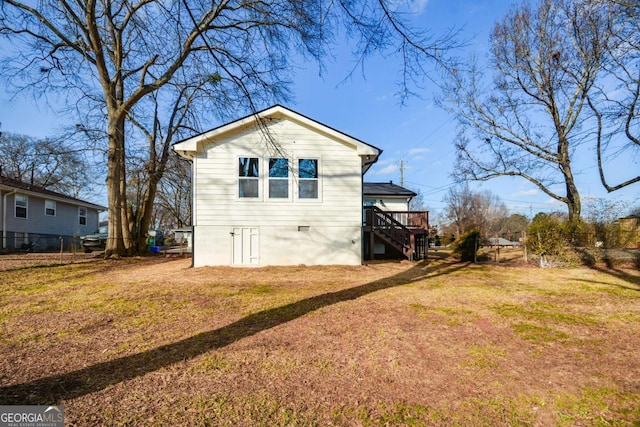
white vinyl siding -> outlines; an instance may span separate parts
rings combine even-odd
[[[255,199],[238,198],[239,161],[240,157],[268,158],[268,142],[264,141],[260,132],[243,132],[206,147],[204,153],[196,157],[194,200],[197,224],[227,226],[247,224],[258,226],[297,225],[320,226],[346,226],[361,225],[362,161],[353,148],[289,121],[283,121],[270,124],[269,129],[273,136],[281,145],[280,151],[297,164],[298,159],[319,159],[319,200],[311,210],[309,204],[296,201],[283,205],[279,199],[262,198],[257,209]],[[267,182],[262,182],[260,189],[267,187]],[[259,176],[259,180],[264,180],[264,176]]]
[[[204,145],[203,150],[194,157],[194,186],[194,265],[229,265],[233,264],[235,229],[249,227],[259,229],[259,265],[316,264],[359,264],[361,259],[362,193],[362,160],[354,147],[293,121],[285,120],[274,120],[268,123],[269,138],[278,143],[278,156],[273,155],[273,148],[260,131],[249,127],[222,137],[214,143]],[[245,177],[257,181],[260,194],[257,198],[240,198],[239,181]],[[239,160],[244,158],[255,158],[263,169],[253,176],[241,176]],[[300,162],[305,159],[314,160],[315,172],[306,174],[300,180],[299,171]],[[286,178],[281,170],[269,173],[274,159],[287,159],[288,171]],[[300,198],[300,181],[305,181],[306,194],[317,198]],[[283,196],[286,185],[288,198],[274,197],[276,189]],[[274,184],[276,180],[286,181],[286,184]]]

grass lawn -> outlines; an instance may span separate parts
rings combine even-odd
[[[454,262],[440,251],[435,259],[423,263],[391,262],[352,267],[189,268],[190,260],[137,259],[11,269],[0,272],[0,404],[64,404],[67,425],[234,426],[283,426],[560,425],[640,425],[640,275],[637,270],[569,269],[542,269],[516,265],[471,265]]]

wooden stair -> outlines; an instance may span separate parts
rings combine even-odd
[[[377,207],[373,206],[365,206],[364,224],[365,238],[368,238],[368,259],[374,259],[374,247],[375,237],[400,254],[410,260],[424,259],[427,255],[428,241],[428,212],[406,212],[384,211]],[[402,218],[407,225],[404,224],[395,218]]]

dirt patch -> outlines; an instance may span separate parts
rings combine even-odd
[[[632,425],[640,419],[640,274],[635,270],[544,269],[499,265],[469,265],[452,262],[445,252],[425,263],[377,263],[352,267],[189,268],[190,260],[151,260],[103,261],[5,272],[0,291],[0,403],[62,403],[70,425],[457,425],[578,425],[605,424]]]

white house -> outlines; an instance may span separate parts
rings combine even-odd
[[[218,265],[254,266],[271,265],[290,265],[361,264],[363,256],[363,176],[381,153],[380,149],[277,104],[262,111],[174,144],[174,151],[192,162],[193,234],[193,266]]]

